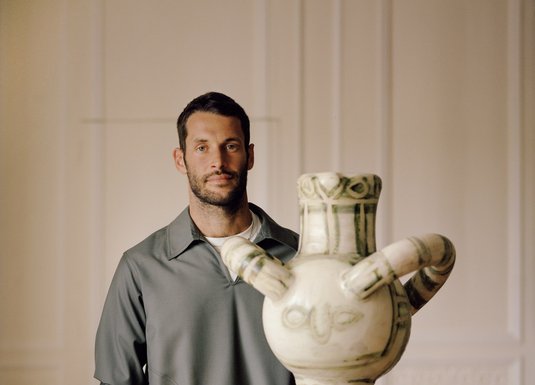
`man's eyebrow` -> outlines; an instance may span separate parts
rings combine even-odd
[[[231,142],[233,141],[238,142],[242,142],[242,139],[238,137],[232,137],[228,138],[224,141],[227,142]]]
[[[242,142],[243,140],[239,137],[231,137],[227,138],[223,141],[224,143],[229,142]],[[202,143],[209,142],[209,139],[201,138],[192,138],[192,142],[197,143]]]

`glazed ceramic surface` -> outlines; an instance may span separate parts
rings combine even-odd
[[[300,205],[301,233],[299,249],[295,258],[285,266],[251,242],[239,237],[232,238],[223,245],[222,255],[227,266],[266,296],[263,312],[263,321],[266,337],[275,355],[295,375],[297,385],[373,384],[377,378],[392,368],[402,355],[409,338],[412,315],[431,298],[446,280],[454,263],[455,253],[451,242],[441,235],[430,234],[398,241],[376,253],[375,242],[375,216],[381,188],[381,179],[371,173],[348,177],[334,173],[304,174],[297,180]],[[414,271],[418,272],[403,286],[397,278]]]

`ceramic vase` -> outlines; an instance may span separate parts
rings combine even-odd
[[[265,295],[263,311],[263,326],[268,343],[276,356],[295,376],[297,385],[312,385],[373,384],[376,379],[391,369],[401,357],[409,338],[411,325],[411,316],[431,298],[445,282],[454,264],[455,252],[452,243],[442,235],[430,234],[400,240],[376,252],[375,233],[376,210],[381,189],[381,179],[372,173],[348,177],[335,173],[304,174],[298,180],[301,227],[299,249],[295,257],[285,265],[256,245],[242,238],[236,237],[229,239],[222,248],[222,255],[226,265],[243,279]],[[403,286],[398,278],[411,272],[416,272]]]

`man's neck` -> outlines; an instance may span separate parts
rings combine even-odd
[[[189,211],[191,218],[202,234],[208,237],[225,237],[237,234],[247,229],[252,224],[252,217],[246,197],[235,210],[230,211],[223,207],[202,203],[195,199],[190,201]]]

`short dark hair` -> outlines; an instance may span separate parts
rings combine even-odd
[[[240,105],[227,95],[217,92],[208,92],[192,100],[184,109],[177,119],[177,128],[180,148],[185,152],[186,144],[187,130],[186,125],[188,118],[194,113],[199,111],[204,112],[210,112],[216,114],[239,119],[244,138],[244,143],[247,149],[250,141],[250,121],[245,111]]]

